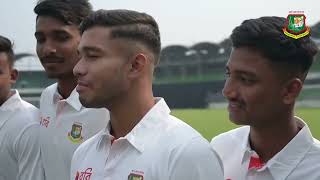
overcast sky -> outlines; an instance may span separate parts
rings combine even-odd
[[[94,9],[131,9],[146,12],[154,17],[159,24],[163,46],[178,44],[189,46],[202,41],[218,42],[229,36],[233,28],[238,25],[244,20],[250,18],[254,18],[262,16],[269,16],[273,15],[286,17],[290,10],[300,10],[304,11],[307,18],[307,25],[313,25],[320,20],[320,0],[314,0],[249,0],[245,1],[235,0],[224,0],[220,1],[214,0],[159,0],[155,1],[149,0],[91,0]],[[35,41],[34,37],[35,23],[35,16],[33,12],[33,8],[36,3],[36,0],[1,0],[0,13],[0,21],[1,23],[0,34],[8,37],[15,42],[15,52],[28,52],[35,53]]]

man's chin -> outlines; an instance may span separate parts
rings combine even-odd
[[[229,117],[230,121],[236,125],[248,125],[248,123],[246,119],[241,117],[236,117],[229,115]]]
[[[87,108],[101,108],[102,106],[97,105],[99,104],[94,103],[91,101],[82,97],[79,97],[79,99],[82,105]]]
[[[60,74],[53,72],[46,72],[48,78],[51,79],[61,79],[65,77],[61,74]]]

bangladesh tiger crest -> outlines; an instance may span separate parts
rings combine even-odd
[[[83,141],[82,132],[82,124],[80,123],[75,122],[72,126],[71,130],[72,131],[68,132],[68,136],[69,140],[70,140],[74,143],[81,143]]]
[[[143,180],[143,175],[141,175],[132,173],[128,176],[128,180]]]
[[[287,17],[286,24],[284,28],[283,29],[284,34],[291,38],[298,39],[308,35],[309,33],[310,35],[310,29],[306,24],[306,17],[303,13],[303,11],[290,11],[288,16]]]

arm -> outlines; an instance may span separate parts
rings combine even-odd
[[[19,172],[17,176],[18,180],[44,180],[44,171],[40,157],[39,131],[39,125],[37,124],[31,124],[21,131],[21,132],[17,137],[15,142],[16,142],[14,147],[17,158],[19,168]]]

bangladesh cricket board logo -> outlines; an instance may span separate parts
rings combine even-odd
[[[70,140],[74,143],[81,143],[83,141],[82,132],[82,124],[80,123],[75,122],[72,126],[71,130],[72,131],[68,132],[68,136],[69,140]]]
[[[138,174],[131,173],[128,177],[128,180],[143,180],[143,176]]]
[[[301,38],[308,35],[310,33],[310,29],[307,25],[306,27],[306,16],[303,14],[289,14],[287,17],[287,21],[285,26],[283,29],[284,34],[292,38],[296,39]],[[302,12],[298,11],[299,12],[301,13]]]

